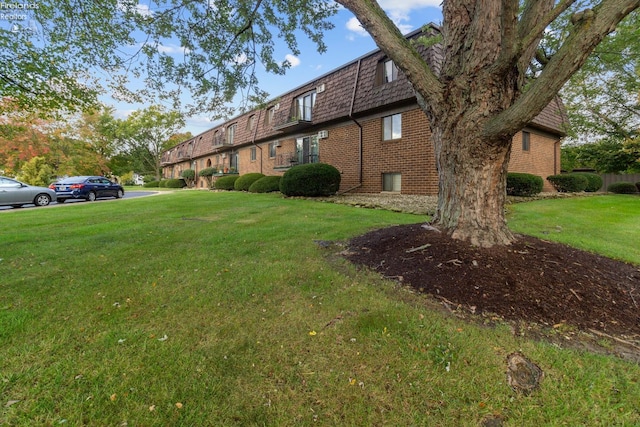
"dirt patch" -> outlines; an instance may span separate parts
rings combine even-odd
[[[374,231],[352,239],[343,255],[352,262],[369,267],[383,275],[409,286],[420,292],[432,295],[451,310],[463,310],[474,315],[489,314],[511,321],[522,321],[547,327],[551,330],[571,330],[576,328],[589,333],[597,339],[605,337],[613,340],[613,345],[624,344],[640,362],[640,268],[635,266],[562,245],[522,235],[512,246],[481,249],[450,238],[445,234],[415,224],[398,226]]]

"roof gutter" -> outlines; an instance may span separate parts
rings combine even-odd
[[[350,107],[348,117],[358,126],[359,130],[359,137],[358,135],[359,143],[359,181],[357,185],[345,190],[339,193],[345,193],[360,187],[363,185],[363,128],[361,124],[354,118],[353,113],[360,71],[361,71],[361,65],[362,59],[358,59],[357,68],[352,95]]]

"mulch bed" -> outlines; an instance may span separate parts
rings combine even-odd
[[[597,331],[611,336],[638,337],[640,333],[640,268],[635,266],[562,245],[522,235],[511,246],[482,249],[450,238],[445,234],[415,224],[380,229],[352,239],[343,255],[352,262],[370,267],[385,276],[399,281],[421,292],[433,295],[449,307],[468,310],[472,313],[489,313],[511,320],[521,320],[555,328],[565,325],[585,331]]]

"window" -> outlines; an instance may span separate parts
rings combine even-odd
[[[402,114],[395,114],[395,115],[383,117],[383,140],[391,140],[400,139],[402,136]]]
[[[247,130],[253,130],[255,125],[255,115],[250,115],[247,122]]]
[[[271,142],[269,145],[269,157],[271,158],[275,158],[276,156],[276,149],[279,143],[277,142]]]
[[[401,173],[383,173],[383,191],[388,192],[401,192]]]
[[[227,144],[232,145],[234,144],[235,133],[236,129],[236,124],[231,124],[227,129]]]
[[[275,107],[269,107],[266,112],[264,120],[264,124],[267,125],[273,124],[274,120],[275,111]]]
[[[316,98],[316,92],[312,92],[305,95],[301,96],[296,99],[296,110],[294,114],[294,118],[298,120],[312,121],[312,113]]]
[[[255,161],[257,157],[257,151],[255,146],[250,148],[250,159],[251,161]]]
[[[296,139],[296,159],[299,164],[313,163],[317,163],[319,160],[319,146],[317,136],[313,135]]]
[[[388,59],[386,59],[379,62],[377,66],[375,85],[380,86],[397,80],[399,76],[398,69],[393,61]]]
[[[530,151],[530,133],[525,131],[523,131],[522,134],[522,150],[525,151]]]
[[[394,81],[398,79],[398,70],[397,68],[392,60],[388,60],[383,63],[383,83],[388,83]]]

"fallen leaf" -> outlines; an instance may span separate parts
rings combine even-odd
[[[149,405],[149,411],[152,412],[154,411],[156,407],[155,405],[151,405],[150,407]]]
[[[181,409],[183,406],[184,405],[180,402],[178,402],[175,404],[176,408]]]
[[[111,395],[110,398],[111,401],[115,401],[117,398],[117,394],[115,393]]]
[[[3,406],[8,407],[9,407],[21,401],[19,400],[10,400]]]
[[[314,336],[317,335],[317,332],[314,330],[310,331],[309,334],[310,336]]]
[[[163,337],[158,339],[158,341],[166,341],[168,338],[169,337],[165,334]]]

